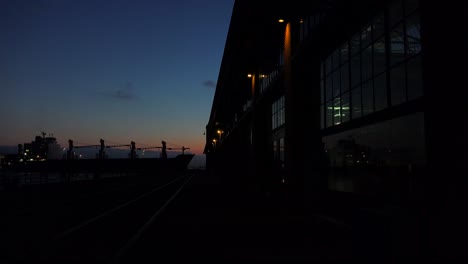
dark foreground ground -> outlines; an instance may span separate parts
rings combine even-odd
[[[416,217],[409,212],[387,205],[358,202],[345,195],[330,194],[307,209],[293,197],[286,193],[266,194],[241,191],[235,187],[217,184],[216,175],[199,174],[191,181],[180,194],[126,255],[119,260],[123,263],[166,262],[184,262],[189,263],[203,261],[243,263],[249,261],[275,262],[342,263],[358,262],[363,263],[398,263],[404,260],[417,260],[420,254],[418,246],[419,242]]]
[[[156,196],[105,217],[105,221],[91,224],[54,244],[52,238],[107,210],[134,198],[137,194],[146,192],[152,188],[149,183],[138,184],[125,182],[100,184],[82,184],[72,188],[45,188],[1,193],[2,217],[1,223],[2,233],[0,253],[0,263],[198,263],[202,262],[237,263],[250,261],[328,263],[373,263],[430,262],[445,263],[434,257],[423,257],[419,213],[409,207],[404,208],[374,200],[361,201],[347,194],[329,193],[306,206],[287,193],[266,194],[243,191],[236,187],[219,184],[217,176],[197,171]],[[153,209],[149,214],[147,208]]]

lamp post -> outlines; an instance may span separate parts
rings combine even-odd
[[[224,131],[219,129],[217,131],[218,136],[218,140],[221,141],[222,139],[222,135]]]

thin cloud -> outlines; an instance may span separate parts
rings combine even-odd
[[[136,99],[136,98],[132,91],[123,89],[118,90],[114,91],[111,94],[112,97],[117,99],[124,100],[131,100],[129,101]]]
[[[127,82],[125,86],[116,90],[112,91],[110,91],[107,95],[115,99],[127,101],[133,101],[137,99],[137,97],[134,90],[133,83],[131,82]]]
[[[209,88],[212,89],[216,88],[216,83],[214,81],[210,80],[207,80],[203,82],[203,84],[204,86]]]

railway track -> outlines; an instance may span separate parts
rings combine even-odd
[[[17,259],[9,259],[15,263],[21,262],[30,263],[118,263],[120,258],[135,244],[148,227],[155,223],[158,217],[169,203],[174,199],[191,179],[193,174],[187,173],[176,178],[155,184],[136,184],[120,189],[116,187],[108,192],[99,192],[83,194],[78,198],[61,206],[63,208],[69,206],[67,216],[61,218],[56,216],[55,222],[59,219],[67,219],[65,223],[61,223],[47,231],[45,236],[39,236],[31,240],[32,249],[27,252],[27,256],[21,256]],[[95,200],[96,206],[90,206]],[[55,210],[61,210],[58,206]],[[54,213],[59,215],[58,211]]]

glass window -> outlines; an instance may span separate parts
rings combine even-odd
[[[361,59],[361,77],[363,82],[366,81],[372,77],[372,45],[371,45],[362,52]]]
[[[283,125],[285,122],[285,103],[284,96],[282,96],[282,97],[272,104],[272,129],[274,130],[279,127]]]
[[[341,99],[342,98],[338,97],[333,100],[333,121],[334,125],[339,125],[341,122]]]
[[[374,79],[374,91],[375,107],[375,111],[378,111],[387,108],[388,104],[387,103],[387,89],[386,74],[381,74]]]
[[[362,116],[362,112],[361,95],[361,87],[354,88],[351,92],[352,106],[351,104],[352,110],[352,117],[353,119],[358,118]]]
[[[406,35],[407,51],[407,55],[410,56],[417,54],[421,52],[421,46],[420,21],[419,14],[415,14],[407,18],[406,25]]]
[[[340,57],[341,63],[347,63],[345,62],[349,61],[349,51],[348,42],[346,42],[341,46],[340,51],[341,53]]]
[[[421,58],[420,56],[416,56],[408,61],[407,64],[407,82],[408,96],[408,100],[410,100],[418,98],[422,96],[423,94],[422,78],[421,63]]]
[[[342,122],[346,122],[350,120],[350,93],[348,92],[346,93],[344,93],[341,97],[341,120]]]
[[[374,44],[374,52],[373,56],[374,66],[374,75],[377,75],[385,71],[386,67],[386,63],[385,42],[385,38],[381,36]]]
[[[335,50],[332,54],[332,68],[333,70],[339,67],[340,61],[339,54],[339,50]]]
[[[419,1],[417,0],[405,0],[405,12],[407,16],[419,8]]]
[[[372,39],[372,25],[367,25],[369,26],[364,27],[361,32],[361,47],[364,48],[366,47],[371,43]]]
[[[326,126],[329,127],[333,125],[333,106],[332,102],[334,101],[328,101],[326,105]]]
[[[391,103],[393,106],[396,105],[403,103],[406,101],[406,96],[405,65],[403,64],[391,69],[390,75],[391,77],[390,83],[391,85],[390,90],[391,88]]]
[[[279,157],[280,161],[282,161],[282,166],[284,166],[285,156],[285,140],[284,138],[280,138],[279,143],[279,152],[280,150]]]
[[[361,72],[360,67],[361,67],[360,63],[361,63],[359,54],[357,55],[352,57],[351,60],[351,87],[355,87],[357,85],[361,82],[361,78],[360,76]]]
[[[279,126],[281,126],[285,124],[285,110],[284,106],[280,109],[279,114]]]
[[[328,75],[326,79],[325,87],[326,91],[326,101],[330,100],[332,97],[332,87],[333,89],[332,80],[332,75]]]
[[[324,81],[323,78],[320,82],[321,99],[321,101],[322,105],[324,103],[326,99],[325,98],[325,92]]]
[[[400,24],[394,30],[390,32],[390,59],[391,65],[394,65],[404,60],[405,56],[404,40],[403,31],[403,26],[404,25]]]
[[[385,33],[385,29],[384,16],[385,15],[381,14],[374,19],[373,28],[373,38],[374,40],[380,37]]]
[[[338,71],[333,72],[332,76],[333,82],[333,97],[339,96],[340,94],[341,89],[340,84],[340,70],[336,70]]]
[[[360,34],[355,34],[351,39],[351,55],[354,55],[360,52]]]
[[[374,109],[374,105],[373,90],[373,85],[372,81],[368,81],[370,82],[363,83],[362,88],[362,101],[363,111],[363,115],[365,115],[373,113]]]
[[[348,91],[350,89],[349,80],[349,63],[345,63],[341,68],[341,88],[342,92]]]
[[[279,153],[278,148],[279,150],[278,142],[279,141],[275,140],[273,142],[273,148],[274,160],[279,160]]]
[[[272,118],[272,128],[273,130],[277,128],[278,127],[277,124],[277,120],[275,115],[273,115]]]
[[[412,169],[424,168],[427,164],[425,144],[424,121],[424,114],[419,112],[414,114],[398,118],[324,137],[322,141],[327,152],[327,164],[330,168],[328,177],[329,188],[339,191],[353,191],[364,194],[392,195],[400,193],[405,193],[409,185]],[[372,170],[371,174],[369,168],[382,168]]]
[[[321,129],[324,129],[325,127],[325,118],[324,113],[325,115],[324,109],[325,105],[321,105],[320,108],[320,121]]]
[[[392,1],[392,2],[389,9],[389,26],[392,27],[400,22],[403,18],[403,5],[402,0],[398,0],[396,1]]]
[[[284,124],[284,108],[282,108],[279,110],[278,117],[278,126],[280,126]]]
[[[419,55],[421,51],[420,20],[418,8],[419,0],[398,0],[392,2],[390,7],[383,13],[381,9],[370,24],[363,27],[355,34],[345,41],[332,52],[325,62],[330,70],[322,85],[321,91],[325,93],[320,100],[329,102],[323,108],[325,118],[327,122],[327,126],[334,125],[388,108],[391,105],[397,105],[422,96],[423,90],[421,72],[421,60]]]

